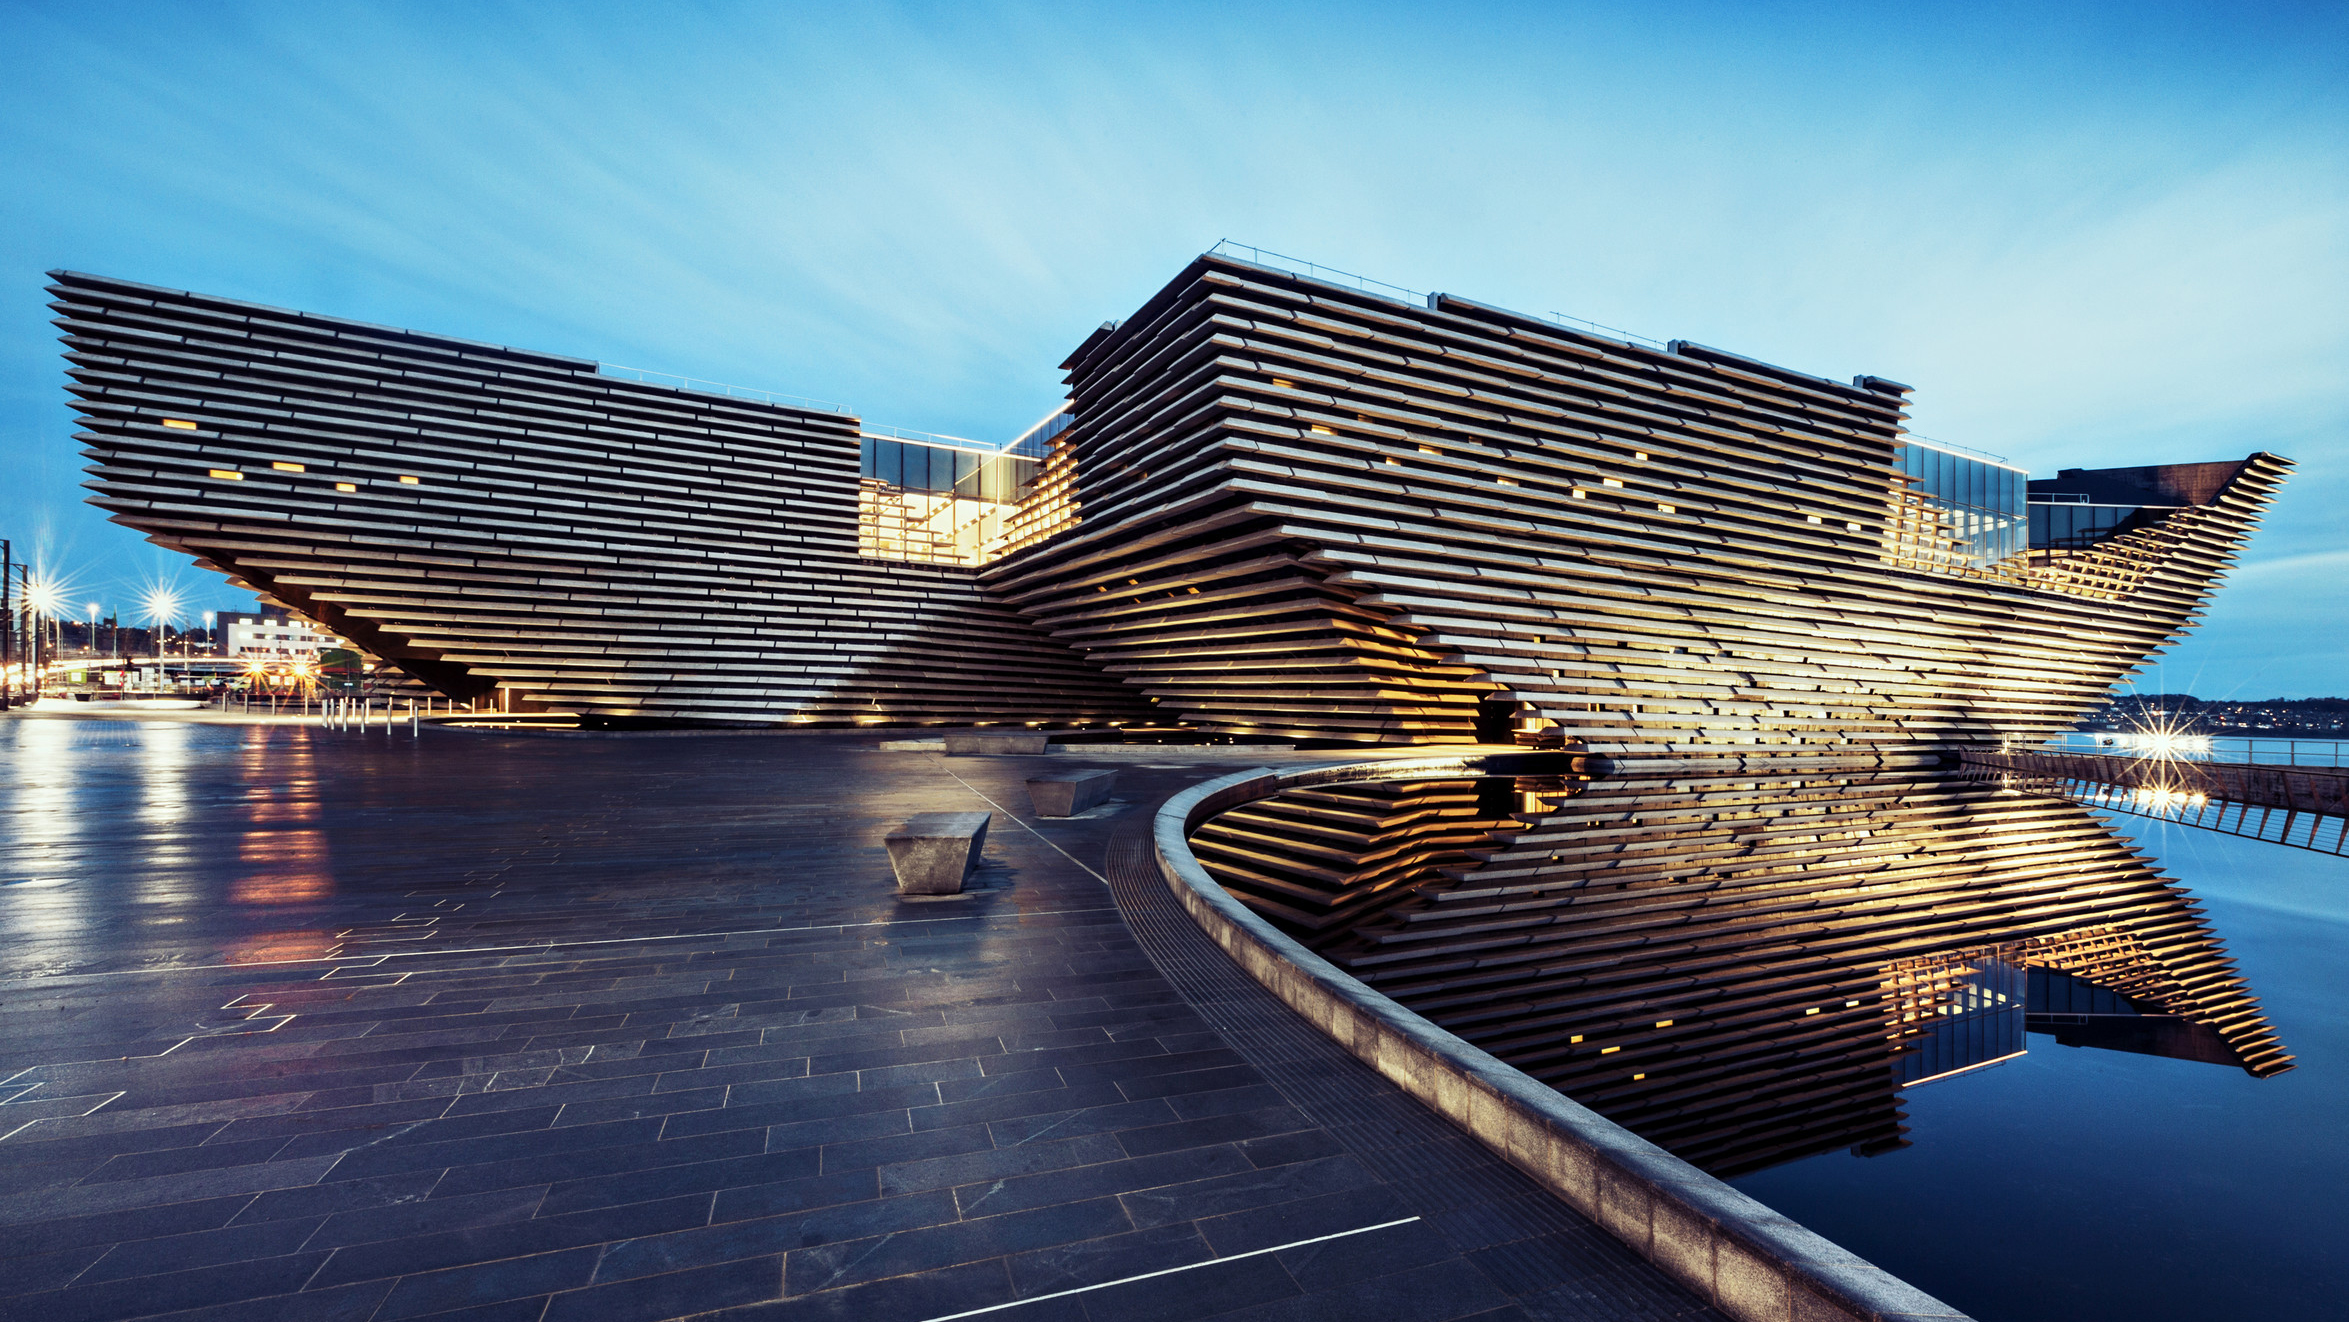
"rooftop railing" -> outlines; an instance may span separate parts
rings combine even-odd
[[[894,440],[933,447],[969,451],[990,455],[1002,453],[1007,447],[1000,444],[886,425],[867,423],[860,427],[861,434],[870,437]]]
[[[2006,456],[1971,447],[1945,442],[1915,432],[1905,432],[1900,439],[1902,444],[1915,444],[1953,454],[1990,462],[2019,471],[2026,471],[2013,464]]]
[[[845,406],[837,403],[638,368],[598,362],[597,373],[646,384],[666,386],[693,393],[745,399],[791,407],[843,414],[853,413]]]
[[[1424,293],[1227,239],[1220,239],[1209,251],[1209,255],[1221,255],[1320,281],[1352,288],[1380,297],[1421,307],[1426,306],[1428,296]]]
[[[1433,295],[1223,238],[1207,252],[1324,282],[1351,288],[1380,297],[1420,307],[1429,307]],[[1553,311],[1541,314],[1521,314],[1545,319],[1568,328],[1623,342],[1638,344],[1660,352],[1668,350],[1668,342],[1600,323]]]

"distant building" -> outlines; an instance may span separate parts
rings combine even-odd
[[[336,640],[307,620],[281,615],[264,614],[256,616],[241,616],[223,621],[221,655],[229,657],[299,660],[315,659],[321,651],[336,644]]]

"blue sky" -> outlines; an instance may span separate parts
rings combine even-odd
[[[75,577],[80,598],[127,610],[140,582],[172,577],[221,609],[243,599],[86,508],[41,273],[58,266],[836,400],[877,422],[996,439],[1058,401],[1057,364],[1094,324],[1123,315],[1196,252],[1226,236],[1395,283],[1710,343],[1835,378],[1865,371],[1915,384],[1918,432],[2054,469],[2285,453],[2303,467],[2205,623],[2142,687],[2237,697],[2349,694],[2349,312],[2349,9],[2339,5],[1366,5],[928,6],[0,3],[0,529]]]

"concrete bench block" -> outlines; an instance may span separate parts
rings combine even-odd
[[[901,895],[937,895],[961,893],[965,878],[980,858],[991,813],[983,812],[919,813],[884,838]]]
[[[1073,771],[1029,778],[1026,784],[1034,811],[1041,817],[1069,817],[1085,811],[1107,800],[1114,787],[1117,772],[1113,768]]]
[[[960,730],[944,734],[945,754],[950,755],[1040,755],[1048,752],[1048,735],[1038,731]]]

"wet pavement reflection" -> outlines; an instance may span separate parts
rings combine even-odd
[[[1174,747],[965,759],[879,749],[883,735],[573,738],[38,717],[0,719],[0,1313],[39,1318],[676,1318],[743,1306],[782,1316],[911,1322],[1037,1298],[1037,1318],[1203,1318],[1258,1306],[1347,1319],[1521,1316],[1716,1322],[1719,1314],[1357,1062],[1268,1055],[1220,1028],[1247,1000],[1218,990],[1207,1011],[1164,974],[1121,907],[1149,805],[1206,777],[1300,754]],[[964,895],[903,900],[895,892],[882,836],[916,812],[987,810],[999,814]],[[1102,761],[1118,769],[1118,798],[1081,818],[1046,821],[1027,813],[1025,777]],[[1149,941],[1192,971],[1225,959],[1159,889]],[[1299,1023],[1260,989],[1250,1025]]]
[[[1194,852],[1235,895],[1373,987],[1653,1141],[1779,1205],[1778,1190],[1812,1192],[1784,1209],[1831,1235],[1854,1229],[1826,1200],[1864,1177],[1803,1175],[1817,1166],[1895,1168],[1911,1143],[1910,1099],[1994,1095],[2022,1061],[2036,1071],[2122,1055],[2147,1089],[2177,1090],[2176,1070],[2234,1079],[2228,1124],[2301,1112],[2306,1080],[2199,900],[2124,834],[2067,800],[1949,776],[1727,771],[1647,777],[1390,781],[1295,790],[1227,813],[1194,831]],[[1847,1245],[1962,1308],[1990,1291],[1984,1317],[2252,1316],[2202,1294],[2193,1311],[2097,1307],[2096,1271],[2118,1290],[2129,1264],[2089,1253],[2099,1235],[2060,1225],[2018,1256],[2012,1206],[1971,1187],[1918,1187],[1909,1191],[1935,1206],[1936,1241],[1923,1255],[1898,1232]],[[2159,1093],[2076,1097],[2074,1106],[1962,1164],[1997,1167],[2126,1132]],[[2243,1170],[2214,1145],[2204,1155],[2159,1148],[2160,1166],[2198,1169],[2228,1192],[2201,1205],[2219,1219],[2308,1178],[2301,1168]],[[2338,1210],[2312,1224],[2278,1222],[2265,1250],[2266,1286],[2279,1299],[2315,1299],[2338,1272],[2305,1270],[2311,1235],[2344,1229]],[[2158,1200],[2166,1179],[2143,1156],[2093,1178]],[[2343,1138],[2338,1124],[2306,1136],[2337,1167]],[[2017,1262],[2035,1256],[2044,1296],[2012,1285]],[[2330,1058],[2317,1085],[2345,1104]],[[2334,1014],[2348,1007],[2337,979],[2323,984]],[[1901,1212],[1876,1201],[1876,1218],[1897,1226]]]

